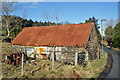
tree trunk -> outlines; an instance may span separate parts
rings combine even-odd
[[[7,23],[6,27],[7,31],[7,38],[11,37],[10,36],[9,24],[8,20],[6,20],[6,25]]]
[[[7,38],[11,37],[10,36],[10,32],[8,27],[7,29]]]

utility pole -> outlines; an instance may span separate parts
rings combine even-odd
[[[101,22],[101,27],[102,39],[102,57],[103,55],[103,32],[102,21],[106,21],[106,19],[102,19]]]

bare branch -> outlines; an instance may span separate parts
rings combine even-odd
[[[22,17],[22,18],[26,18],[27,16],[27,10],[24,10]]]
[[[57,24],[58,24],[59,16],[58,18],[58,13],[55,9],[55,12],[53,13],[55,13],[53,18],[54,18]]]
[[[48,15],[47,11],[44,11],[44,14],[47,21],[49,22],[50,18],[50,15]]]
[[[8,35],[7,35],[8,38],[10,36],[10,34],[23,20],[18,21],[15,25],[12,26],[10,25],[13,22],[13,20],[12,20],[12,16],[10,16],[11,12],[14,12],[18,8],[17,5],[15,5],[15,1],[14,2],[11,1],[11,2],[9,0],[5,0],[4,2],[2,2],[1,11],[2,12],[2,18],[5,21],[4,23],[8,33]],[[15,21],[14,21],[15,22]],[[12,29],[11,28],[12,28]],[[11,30],[10,29],[11,29]]]
[[[17,24],[13,25],[15,26],[9,31],[12,32],[23,20],[24,19],[20,20]]]
[[[10,13],[15,11],[18,7],[16,5],[12,5],[16,3],[14,2],[9,2],[9,0],[5,2],[2,2],[2,9],[1,7],[2,14],[7,16],[11,14]]]
[[[47,11],[44,11],[45,19],[49,22],[51,20],[55,20],[58,25],[59,18],[58,15],[58,11],[57,13],[56,9],[53,16],[48,15]]]
[[[14,27],[9,31],[12,32],[21,22],[25,19],[20,20],[19,22],[16,22],[18,23],[14,25]],[[24,10],[22,17],[22,18],[26,18],[27,14],[27,10]]]

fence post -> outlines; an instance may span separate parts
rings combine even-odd
[[[24,54],[22,52],[22,77],[24,74]]]
[[[85,48],[85,61],[88,61],[88,52]]]
[[[24,74],[24,54],[22,52],[22,77]],[[25,54],[26,52],[26,46],[24,52]]]
[[[76,50],[75,55],[75,67],[77,65],[78,59],[78,52]]]
[[[55,47],[53,47],[52,51],[53,49],[52,58],[52,71],[54,68],[54,57]]]

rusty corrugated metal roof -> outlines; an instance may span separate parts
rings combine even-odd
[[[16,45],[31,46],[54,46],[52,45],[57,46],[75,46],[77,45],[82,46],[86,46],[88,38],[89,38],[90,33],[93,26],[93,24],[91,23],[84,23],[80,24],[76,24],[62,25],[53,26],[33,27],[27,27],[23,29],[11,43],[12,45]]]

